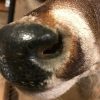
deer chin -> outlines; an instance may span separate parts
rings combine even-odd
[[[68,91],[71,90],[69,89],[73,87],[73,85],[75,85],[81,78],[86,77],[89,75],[92,70],[88,71],[87,71],[82,74],[75,77],[67,81],[62,81],[58,79],[53,78],[56,80],[50,80],[52,84],[48,84],[48,88],[45,90],[41,92],[33,93],[31,91],[31,93],[27,91],[23,91],[21,90],[20,92],[20,89],[16,88],[17,92],[18,90],[19,96],[19,97],[24,99],[25,100],[29,99],[30,100],[34,100],[32,99],[36,100],[34,99],[39,100],[51,100],[59,97],[64,94]]]

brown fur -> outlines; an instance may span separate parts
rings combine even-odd
[[[33,23],[31,19],[33,15],[34,16],[38,18],[33,22],[37,23],[41,22],[41,24],[46,25],[47,25],[51,28],[56,28],[56,24],[60,24],[54,19],[54,17],[51,12],[52,5],[55,7],[57,5],[60,7],[59,5],[64,5],[64,10],[66,6],[66,5],[70,5],[69,6],[79,10],[88,21],[88,24],[92,30],[96,38],[95,44],[98,48],[100,44],[99,40],[100,36],[100,0],[51,0],[47,0],[45,4],[39,8],[27,14],[25,18],[15,22],[16,24],[21,23],[27,24],[28,23]],[[99,61],[98,63],[97,61],[95,70],[92,72],[91,70],[91,74],[87,76],[82,78],[69,90],[64,94],[56,99],[54,100],[100,100],[100,80],[99,75],[100,77],[100,72]],[[77,38],[78,39],[73,42],[70,42],[74,44],[73,45],[71,48],[71,61],[69,62],[66,61],[65,64],[60,67],[59,70],[56,70],[56,76],[62,79],[67,79],[65,80],[73,79],[73,77],[74,77],[81,74],[89,69],[90,66],[87,66],[86,64],[86,68],[83,67],[85,62],[84,57],[85,56],[83,51],[81,51],[81,45],[79,39]],[[24,93],[22,90],[21,93],[18,89],[19,99],[20,100],[37,100],[39,99],[35,99],[33,95],[32,99],[28,94],[24,94]],[[70,32],[69,29],[65,29],[66,26],[63,26],[64,23],[61,24],[61,25],[63,29],[62,30],[64,29],[69,32]],[[30,15],[31,17],[31,18],[29,17]],[[13,24],[14,23],[10,24],[13,25]],[[73,40],[73,35],[72,38]],[[29,97],[30,99],[27,98]]]

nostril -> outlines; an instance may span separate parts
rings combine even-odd
[[[62,36],[59,34],[57,43],[44,49],[42,55],[45,57],[51,57],[49,56],[53,57],[58,56],[60,54],[61,54],[63,47],[63,45]]]
[[[47,0],[36,0],[41,3],[42,3],[46,1]]]

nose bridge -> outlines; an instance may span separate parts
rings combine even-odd
[[[26,14],[27,15],[23,18],[21,20],[22,24],[23,22],[28,23],[40,23],[45,26],[49,25],[47,26],[54,28],[56,27],[56,23],[53,17],[54,17],[51,13],[53,12],[51,12],[53,8],[52,4],[53,6],[53,2],[54,4],[56,0],[51,0],[49,1],[47,0],[43,5],[36,9]],[[20,21],[19,22],[20,24]]]

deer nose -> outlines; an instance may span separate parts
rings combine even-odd
[[[22,87],[22,85],[25,89],[28,88],[35,90],[41,89],[41,87],[44,87],[46,86],[46,84],[47,83],[43,82],[52,76],[52,72],[48,71],[48,69],[47,66],[44,70],[43,68],[44,64],[46,66],[42,61],[46,61],[48,59],[56,59],[56,57],[60,56],[62,47],[61,42],[62,44],[61,37],[57,31],[49,28],[42,25],[36,24],[11,24],[13,25],[8,25],[0,30],[1,35],[0,40],[0,54],[3,55],[3,56],[5,60],[0,59],[1,65],[1,69],[2,73],[6,79],[10,80],[9,81]],[[43,85],[41,86],[41,83],[45,84]],[[47,70],[45,70],[46,68]]]
[[[13,52],[16,52],[20,50],[24,52],[25,52],[29,53],[29,51],[32,55],[48,59],[51,58],[53,58],[57,56],[61,53],[62,45],[61,47],[62,42],[61,35],[55,30],[53,30],[47,27],[41,26],[43,25],[35,24],[26,25],[18,24],[20,25],[16,24],[18,25],[8,26],[6,27],[1,30],[4,37],[1,37],[5,39],[4,42],[5,46],[6,44],[7,51],[9,54],[13,54]]]
[[[27,46],[28,48],[33,50],[36,56],[37,56],[48,59],[50,58],[54,58],[54,57],[58,56],[61,50],[61,44],[60,46],[61,42],[61,36],[56,33],[57,32],[46,27],[40,25],[34,24],[35,25],[31,25],[25,26],[25,25],[21,27],[16,28],[15,31],[17,31],[17,35],[18,33],[19,35],[17,38],[18,41],[20,37],[21,38],[20,43],[21,41],[23,45],[28,44]]]
[[[22,30],[20,30],[20,28],[18,34],[19,32],[20,34],[22,36],[17,38],[22,38],[22,44],[23,42],[23,41],[28,43],[28,46],[27,47],[32,50],[34,51],[35,55],[41,58],[42,56],[42,58],[46,58],[47,59],[56,57],[60,51],[60,45],[58,45],[60,41],[60,36],[57,35],[59,34],[55,32],[55,31],[43,26],[34,24],[35,25],[29,25],[26,29],[24,25],[22,29],[21,27]],[[20,31],[21,31],[23,32],[21,33]],[[24,35],[23,33],[24,32]],[[24,31],[23,30],[24,29]]]

